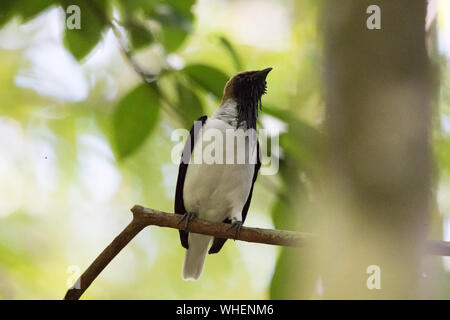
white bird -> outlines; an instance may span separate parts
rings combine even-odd
[[[184,215],[180,220],[186,223],[185,230],[180,230],[180,239],[183,247],[187,249],[182,273],[184,280],[197,280],[201,275],[205,259],[212,236],[187,232],[189,221],[197,217],[212,222],[222,222],[231,223],[231,228],[236,228],[236,237],[247,215],[252,195],[253,187],[260,165],[260,154],[256,131],[256,122],[258,114],[258,108],[261,108],[261,97],[266,91],[266,76],[273,68],[269,68],[259,71],[249,71],[240,73],[229,80],[225,86],[221,104],[208,120],[206,115],[198,119],[192,128],[184,149],[179,169],[175,199],[175,213]],[[208,253],[217,253],[225,243],[226,239],[216,237]]]

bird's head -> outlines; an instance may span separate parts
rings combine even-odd
[[[222,100],[222,104],[229,99],[233,99],[237,103],[238,119],[237,118],[238,127],[244,120],[247,124],[247,128],[251,128],[256,129],[256,122],[258,115],[258,108],[261,108],[261,98],[266,92],[267,83],[266,78],[268,74],[273,68],[268,68],[260,71],[247,71],[239,73],[230,79],[225,86]]]

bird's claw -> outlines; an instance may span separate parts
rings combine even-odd
[[[196,215],[197,214],[188,212],[189,213],[185,213],[178,222],[178,226],[179,225],[184,221],[185,222],[184,229],[185,230],[189,229],[188,228],[189,222],[190,222],[196,218]]]
[[[229,230],[236,229],[233,240],[234,239],[235,241],[238,237],[240,233],[241,229],[243,225],[243,222],[241,221],[234,221],[228,229]]]

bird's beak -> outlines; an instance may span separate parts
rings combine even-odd
[[[257,72],[258,76],[259,77],[265,80],[268,74],[272,69],[273,68],[267,68],[263,70]]]

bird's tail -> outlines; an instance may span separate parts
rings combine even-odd
[[[200,276],[202,272],[205,259],[208,249],[209,243],[212,237],[204,235],[190,233],[188,241],[189,247],[186,252],[185,259],[183,267],[183,280],[197,280]]]

